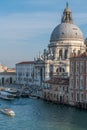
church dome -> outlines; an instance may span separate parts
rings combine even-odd
[[[61,19],[61,24],[60,24],[54,28],[54,29],[51,35],[50,42],[53,41],[51,42],[55,41],[68,40],[81,40],[82,42],[83,38],[83,35],[80,29],[78,29],[80,28],[73,24],[73,22],[72,13],[68,6],[68,3],[66,3],[66,8],[64,10],[63,15]]]
[[[68,12],[72,12],[71,11],[69,8],[65,8],[64,13]]]
[[[86,46],[87,44],[87,37],[84,42],[85,44]]]
[[[83,40],[83,35],[81,31],[76,25],[69,23],[62,23],[56,27],[55,28],[52,33],[51,36],[50,41],[55,41],[68,40]]]

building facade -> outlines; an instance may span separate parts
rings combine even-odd
[[[69,93],[69,104],[76,106],[86,107],[87,109],[87,52],[84,52],[84,53],[76,55],[70,58],[70,78]]]
[[[16,83],[16,73],[14,68],[8,68],[7,66],[0,64],[0,86],[10,86],[8,85]]]
[[[49,80],[44,83],[43,95],[43,99],[49,101],[51,101],[57,103],[68,104],[69,103],[68,99],[69,99],[68,95],[69,97],[69,91],[68,93],[69,85],[69,78],[59,78],[55,77]]]
[[[34,61],[27,61],[29,62],[25,61],[27,62],[21,62],[16,64],[16,82],[17,84],[26,85],[32,85],[34,82]]]

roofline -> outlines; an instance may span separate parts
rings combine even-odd
[[[16,65],[25,64],[34,64],[34,61],[21,61],[23,62],[16,63]]]

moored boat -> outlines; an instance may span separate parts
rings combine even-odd
[[[3,88],[3,91],[8,92],[12,94],[16,94],[17,92],[18,91],[12,88]]]
[[[1,91],[0,92],[0,98],[8,100],[13,100],[14,99],[14,95],[7,92]]]
[[[11,94],[16,98],[18,98],[22,95],[21,94],[18,90],[11,88],[3,88],[2,92],[3,91]]]
[[[15,116],[15,115],[14,111],[8,108],[1,108],[0,111],[4,114],[11,116]]]

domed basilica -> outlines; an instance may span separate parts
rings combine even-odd
[[[48,80],[52,77],[56,76],[59,77],[63,76],[64,77],[69,77],[70,67],[69,67],[70,65],[69,58],[74,55],[76,55],[85,51],[85,46],[84,41],[83,34],[78,26],[76,26],[73,22],[72,13],[68,6],[68,3],[67,3],[63,13],[63,15],[61,19],[61,23],[55,27],[53,31],[52,32],[50,39],[50,43],[47,50],[44,49],[44,53],[42,55],[41,54],[37,60],[35,60],[34,76],[36,83],[37,85],[37,83],[41,84],[44,81]]]

